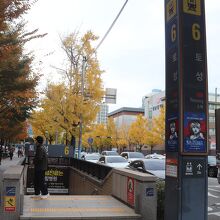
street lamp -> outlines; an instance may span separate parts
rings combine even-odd
[[[82,98],[84,101],[84,85],[85,69],[87,60],[86,56],[83,56],[82,70],[81,77],[81,90]],[[82,134],[83,122],[82,111],[80,114],[79,132],[79,136],[78,149],[78,158],[80,158],[80,154],[82,145]]]

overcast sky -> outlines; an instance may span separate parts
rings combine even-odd
[[[103,77],[105,88],[117,88],[117,104],[109,106],[111,111],[121,107],[141,107],[142,97],[152,91],[152,89],[165,89],[165,73],[164,10],[164,0],[129,0],[121,15],[113,28],[97,52],[98,58],[101,64],[101,68],[105,70]],[[35,51],[37,64],[41,60],[40,67],[44,75],[41,82],[41,87],[45,86],[47,79],[58,79],[56,72],[51,66],[58,66],[62,64],[62,53],[59,36],[64,36],[79,29],[82,34],[88,30],[92,30],[97,35],[102,38],[120,10],[126,0],[38,0],[25,18],[28,22],[28,29],[39,28],[39,33],[49,33],[44,39],[32,41],[28,44],[28,48]],[[220,23],[220,0],[206,0],[207,51],[208,57],[209,91],[214,92],[216,87],[220,90]]]

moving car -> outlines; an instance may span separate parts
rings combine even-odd
[[[80,158],[83,160],[89,161],[90,162],[94,162],[94,163],[98,162],[99,158],[100,158],[100,154],[96,153],[92,153],[90,154],[85,154]]]
[[[140,152],[122,152],[120,155],[126,159],[129,161],[127,162],[129,162],[140,159],[144,159],[144,154]]]
[[[214,156],[208,156],[208,176],[211,177],[217,177],[218,170],[217,168],[216,161],[216,157]]]
[[[131,162],[128,166],[128,168],[141,172],[148,173],[152,174],[161,179],[165,179],[165,160],[146,159],[145,159],[140,159],[142,160],[136,160]]]
[[[149,154],[144,157],[147,159],[165,159],[165,156],[160,154],[154,153],[153,154]]]
[[[127,167],[129,163],[128,162],[126,159],[118,155],[119,156],[101,156],[99,159],[98,163],[104,164],[111,167],[118,168],[123,168]]]

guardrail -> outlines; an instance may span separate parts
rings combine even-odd
[[[100,180],[104,180],[104,179],[112,169],[113,168],[105,165],[104,165],[87,161],[74,158],[71,158],[70,161],[70,166],[71,166],[81,171],[86,172],[86,173],[95,177],[99,179]]]

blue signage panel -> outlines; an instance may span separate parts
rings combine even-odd
[[[15,196],[16,192],[16,187],[6,187],[6,196]]]
[[[93,138],[89,137],[88,139],[88,143],[91,145],[93,142]]]
[[[154,196],[154,188],[146,188],[146,196],[149,197]]]

